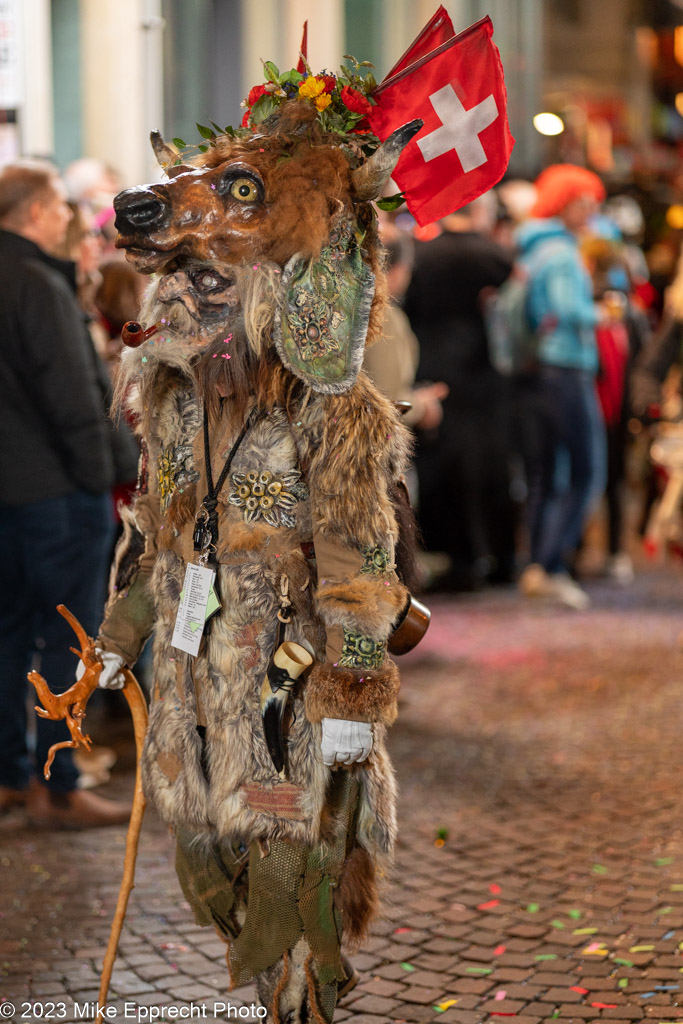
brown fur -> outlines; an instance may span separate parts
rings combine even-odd
[[[236,552],[250,552],[261,551],[269,538],[278,536],[278,529],[265,524],[254,524],[239,523],[232,525],[228,533],[220,538],[219,545],[219,561],[221,555]]]
[[[109,583],[109,590],[112,600],[117,600],[130,584],[137,573],[139,560],[145,548],[145,539],[143,533],[137,528],[133,514],[129,507],[123,506],[121,510],[121,516],[123,527],[123,534],[118,544],[110,572]]]
[[[181,531],[189,522],[193,521],[197,508],[196,486],[191,484],[182,490],[176,490],[172,497],[167,514],[166,524],[167,538],[171,530]]]
[[[236,328],[231,331],[233,335],[230,345],[231,360],[220,358],[225,352],[224,331],[220,332],[220,338],[200,354],[194,367],[197,390],[206,403],[210,419],[215,422],[221,410],[221,397],[229,399],[228,407],[231,421],[239,426],[244,420],[249,403],[255,398],[257,407],[267,412],[279,404],[285,406],[290,402],[292,393],[300,389],[300,382],[280,362],[273,348],[268,349],[257,358],[251,348],[243,331]]]
[[[367,938],[370,926],[379,911],[379,900],[374,862],[367,851],[363,847],[355,846],[345,861],[334,898],[335,905],[342,915],[342,924],[344,940],[351,951],[355,951]]]
[[[316,257],[329,234],[330,220],[341,209],[350,209],[350,168],[347,158],[333,137],[326,136],[320,129],[315,109],[308,103],[288,103],[283,106],[264,133],[247,141],[222,138],[207,153],[202,165],[208,168],[218,168],[228,161],[241,160],[258,170],[266,184],[266,203],[274,214],[259,225],[258,250],[251,254],[283,265],[297,251],[305,258]]]
[[[397,713],[397,699],[400,682],[397,668],[393,662],[387,660],[381,669],[356,669],[336,668],[329,664],[315,664],[308,678],[305,699],[306,716],[312,722],[320,722],[326,717],[351,720],[377,721],[389,726],[395,721]]]
[[[408,595],[404,587],[395,580],[358,576],[353,579],[339,582],[326,580],[316,591],[317,606],[326,625],[341,625],[384,640],[388,637],[395,622],[406,603]]]
[[[302,443],[302,463],[309,464],[314,517],[323,532],[353,546],[380,544],[392,550],[396,541],[396,522],[387,482],[398,478],[403,471],[410,451],[410,437],[391,401],[381,395],[366,375],[362,372],[352,390],[341,395],[317,396],[303,418]],[[359,495],[372,496],[372,501],[360,500]]]

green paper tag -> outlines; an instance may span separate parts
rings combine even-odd
[[[212,582],[209,592],[205,615],[205,622],[220,609],[221,605],[215,590],[214,584]]]

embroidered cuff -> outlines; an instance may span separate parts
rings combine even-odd
[[[328,663],[316,664],[308,677],[305,693],[305,707],[307,718],[313,722],[319,722],[325,717],[359,721],[376,722],[391,726],[397,715],[397,697],[400,683],[398,671],[394,663],[386,660],[380,669],[352,669],[334,666]]]

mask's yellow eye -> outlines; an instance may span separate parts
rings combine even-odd
[[[249,178],[243,177],[235,180],[230,187],[230,193],[233,197],[242,202],[252,202],[258,199],[259,193],[255,183]]]

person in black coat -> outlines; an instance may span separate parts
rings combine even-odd
[[[103,575],[107,568],[112,518],[110,491],[114,473],[111,443],[90,342],[74,294],[49,254],[63,238],[70,214],[60,180],[48,165],[26,162],[6,166],[0,173],[0,510],[0,562],[3,572],[0,604],[0,813],[26,803],[32,823],[45,826],[84,827],[126,821],[128,808],[77,788],[78,776],[69,749],[57,752],[48,784],[41,777],[50,745],[70,738],[65,724],[37,718],[35,759],[29,757],[26,740],[27,673],[39,651],[41,671],[53,692],[63,692],[73,681],[74,659],[68,648],[76,641],[68,624],[56,613],[56,605],[63,602],[90,633],[94,633]]]
[[[483,289],[500,286],[512,272],[512,256],[479,230],[479,217],[486,208],[486,196],[442,221],[442,233],[434,239],[417,245],[414,273],[403,305],[420,343],[419,381],[443,381],[449,386],[439,430],[420,434],[416,462],[419,480],[419,519],[426,549],[447,553],[452,567],[443,584],[451,590],[471,589],[487,581],[506,581],[514,578],[515,512],[509,493],[509,475],[506,430],[506,383],[491,364],[480,299]]]

